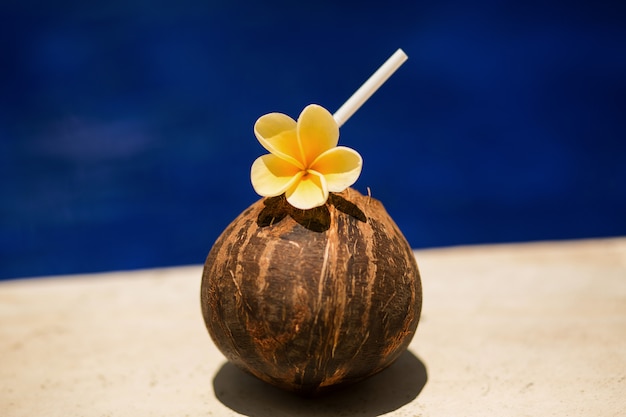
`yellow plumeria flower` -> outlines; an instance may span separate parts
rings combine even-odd
[[[297,122],[285,114],[279,113],[269,113],[259,118],[254,127],[255,136],[266,150],[271,152],[256,159],[251,167],[251,179],[254,190],[260,195],[266,197],[278,196],[284,193],[288,202],[294,207],[305,210],[324,205],[329,197],[329,192],[341,192],[356,182],[362,169],[362,159],[359,153],[349,147],[337,146],[339,137],[339,127],[331,114],[321,106],[312,104],[306,107],[300,115]]]

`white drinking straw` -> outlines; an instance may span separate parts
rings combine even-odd
[[[368,100],[381,85],[409,58],[402,49],[398,49],[359,89],[332,115],[340,128],[361,106],[364,102]]]

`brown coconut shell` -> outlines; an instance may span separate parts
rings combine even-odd
[[[201,285],[201,305],[206,326],[215,344],[232,363],[262,380],[287,390],[308,394],[315,394],[340,385],[360,381],[386,368],[406,349],[414,334],[420,317],[422,298],[420,276],[413,252],[397,226],[379,201],[349,189],[342,193],[332,194],[325,206],[303,211],[291,207],[283,196],[259,200],[238,216],[217,239],[206,260]]]

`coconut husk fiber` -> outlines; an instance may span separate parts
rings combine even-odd
[[[288,204],[284,196],[261,199],[242,212],[225,230],[214,244],[205,262],[201,287],[201,305],[206,326],[215,344],[232,363],[263,381],[287,390],[305,394],[318,394],[336,387],[362,380],[386,368],[407,348],[417,328],[422,304],[422,291],[418,266],[408,242],[379,201],[350,188],[341,193],[332,193],[324,206],[308,210],[298,210]]]

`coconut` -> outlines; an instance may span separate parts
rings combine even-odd
[[[362,380],[381,371],[394,362],[407,347],[415,333],[421,312],[422,294],[419,271],[414,255],[406,239],[379,201],[350,188],[341,193],[332,193],[324,206],[301,211],[288,204],[284,196],[261,199],[249,207],[230,224],[216,241],[205,262],[201,287],[201,303],[204,321],[214,343],[233,364],[263,381],[287,390],[305,394],[316,394],[332,388]]]

